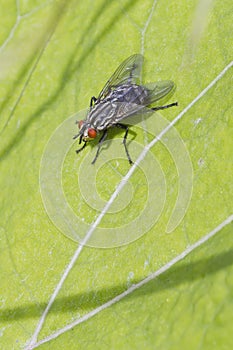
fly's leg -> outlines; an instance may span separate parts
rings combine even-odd
[[[107,136],[107,130],[106,128],[103,132],[103,133],[100,139],[98,144],[98,148],[95,156],[91,164],[94,164],[96,161],[99,155],[100,149],[103,143]]]
[[[84,140],[84,144],[80,149],[76,150],[76,153],[78,153],[83,150],[86,146],[87,142],[85,141]],[[79,143],[80,143],[80,142],[79,141]]]
[[[125,130],[124,139],[123,137],[123,142],[125,149],[126,154],[129,162],[131,166],[133,163],[133,162],[129,154],[129,153],[126,143],[129,130],[129,127],[127,125],[118,123],[115,125],[120,128]]]
[[[152,108],[150,109],[154,111],[155,111],[169,108],[174,106],[178,106],[178,102],[174,102],[176,103],[172,103],[164,106],[160,106]]]
[[[92,107],[94,105],[97,100],[98,99],[94,96],[93,96],[90,101],[90,107]]]

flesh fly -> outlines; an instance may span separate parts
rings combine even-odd
[[[102,133],[98,143],[97,151],[92,163],[93,164],[96,162],[102,145],[106,138],[108,129],[112,127],[116,127],[126,130],[123,139],[123,143],[129,163],[133,163],[126,144],[129,128],[128,124],[124,124],[124,120],[129,117],[144,113],[153,112],[179,105],[177,102],[162,106],[151,107],[151,105],[169,94],[175,87],[174,83],[170,80],[141,85],[139,82],[143,60],[143,56],[139,54],[134,54],[121,63],[121,64],[107,82],[97,98],[93,96],[90,102],[90,107],[88,111],[86,119],[78,121],[79,133],[73,137],[75,139],[79,137],[79,144],[84,143],[82,147],[75,151],[78,153],[84,149],[89,141],[95,139],[99,133]]]

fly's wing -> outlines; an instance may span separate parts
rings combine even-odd
[[[152,114],[154,111],[151,109],[146,107],[146,106],[133,103],[130,103],[122,102],[120,103],[116,103],[113,115],[111,117],[111,122],[109,126],[115,125],[122,122],[127,124],[136,124],[138,121],[138,117],[142,115],[148,114]],[[134,123],[133,119],[137,120],[135,123]]]
[[[159,81],[154,83],[150,83],[143,86],[148,90],[148,95],[145,99],[144,104],[146,106],[150,105],[166,96],[169,98],[173,93],[175,89],[175,85],[173,81],[168,80],[166,81]]]
[[[98,101],[105,98],[116,86],[121,85],[127,83],[136,83],[136,82],[140,77],[143,60],[143,56],[139,54],[134,54],[121,63],[121,64],[114,73],[108,81],[100,93],[97,99]]]

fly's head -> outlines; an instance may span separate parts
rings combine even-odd
[[[81,120],[77,122],[79,128],[79,132],[74,138],[80,137],[79,140],[79,145],[83,140],[85,143],[92,140],[96,138],[97,134],[97,130],[92,127],[89,122]]]

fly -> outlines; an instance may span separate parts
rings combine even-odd
[[[151,107],[152,104],[169,94],[173,90],[175,86],[173,82],[169,80],[165,81],[161,81],[144,85],[139,84],[139,80],[143,61],[143,56],[139,54],[134,54],[121,63],[121,64],[107,82],[97,98],[93,96],[90,102],[90,107],[86,119],[78,121],[79,133],[72,138],[75,139],[79,137],[79,144],[84,143],[81,148],[75,151],[78,153],[86,147],[88,141],[95,139],[99,133],[102,133],[98,143],[97,151],[92,163],[93,165],[98,157],[101,147],[107,136],[107,132],[110,127],[116,127],[126,130],[123,139],[123,143],[129,164],[133,163],[127,147],[127,138],[129,130],[129,126],[122,123],[126,118],[136,115],[140,113],[157,111],[179,105],[177,102],[162,106],[155,107]]]

